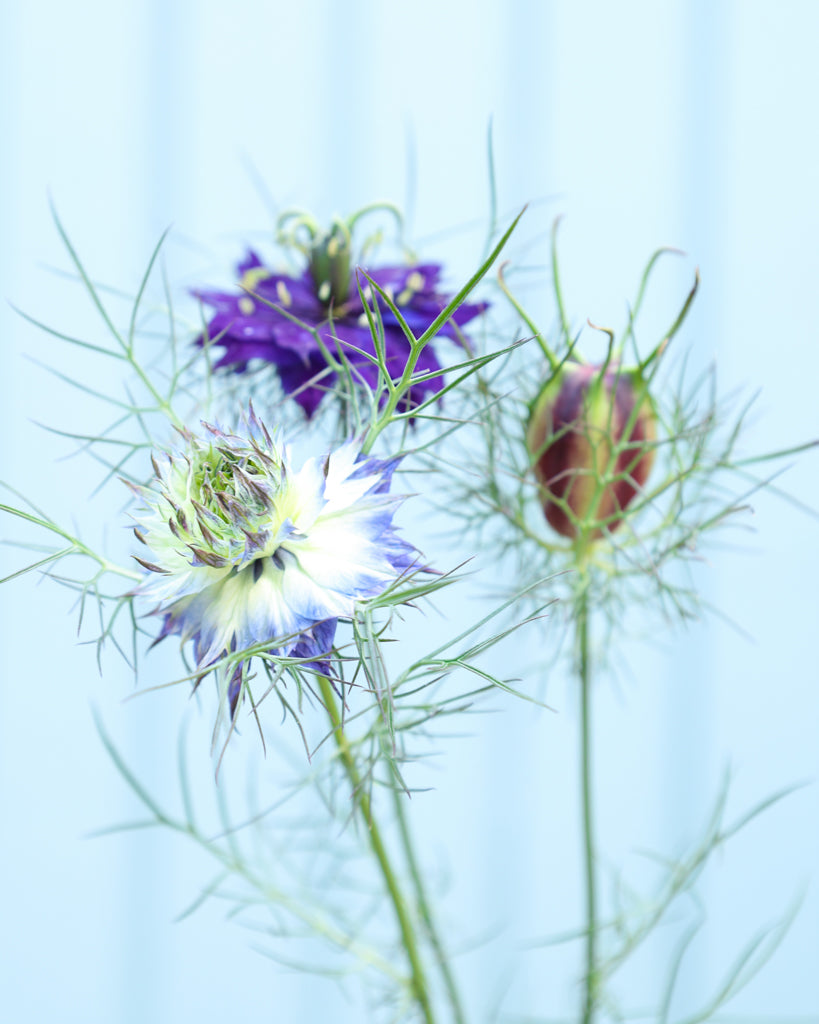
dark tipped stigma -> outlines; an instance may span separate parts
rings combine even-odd
[[[148,571],[163,574],[169,574],[169,571],[155,564],[142,559],[137,556],[131,556]]]
[[[199,561],[204,564],[216,569],[223,568],[229,564],[229,560],[213,552],[206,551],[199,547],[191,544],[187,545]]]

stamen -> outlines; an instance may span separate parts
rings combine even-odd
[[[198,519],[198,524],[202,538],[208,544],[215,547],[218,543],[218,540],[211,530],[210,530],[202,519]]]
[[[406,287],[414,292],[421,291],[424,287],[426,282],[424,276],[417,270],[411,272],[408,276],[405,283]]]
[[[271,271],[263,267],[254,267],[247,270],[243,275],[240,282],[240,286],[247,291],[255,291],[258,284],[271,276]]]
[[[279,280],[276,284],[276,293],[281,305],[289,308],[292,304],[292,296],[283,280]]]
[[[137,556],[132,556],[139,564],[149,571],[166,575],[170,574],[169,570],[164,569],[155,564],[142,559]]]
[[[223,568],[229,564],[228,559],[211,552],[206,551],[193,545],[187,545],[200,562],[213,568]]]

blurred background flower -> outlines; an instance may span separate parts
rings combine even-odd
[[[538,324],[550,323],[548,229],[562,212],[561,257],[566,306],[602,325],[619,325],[645,259],[660,243],[679,246],[690,258],[664,264],[643,315],[645,337],[655,339],[698,263],[704,284],[677,347],[695,370],[718,359],[723,390],[764,387],[746,442],[749,451],[784,447],[819,433],[814,392],[819,363],[811,298],[819,272],[814,111],[819,75],[814,56],[819,10],[812,2],[541,2],[412,5],[248,2],[238,14],[217,3],[77,4],[33,0],[0,9],[0,124],[6,157],[0,166],[0,278],[5,298],[93,342],[97,325],[75,280],[48,271],[67,266],[46,205],[50,193],[96,280],[132,294],[161,230],[174,223],[164,260],[175,295],[206,281],[229,290],[236,251],[272,239],[278,213],[296,203],[324,218],[384,197],[405,207],[408,238],[424,260],[442,261],[456,286],[479,265],[491,216],[485,134],[492,115],[499,219],[533,202],[508,254],[516,266],[515,289]],[[87,833],[132,815],[132,804],[99,744],[86,706],[90,690],[131,762],[159,787],[173,777],[176,725],[187,704],[180,687],[111,707],[133,684],[114,658],[95,682],[88,649],[71,649],[73,594],[30,581],[2,593],[2,684],[0,688],[0,798],[4,823],[0,984],[10,1018],[49,1021],[72,1012],[86,1023],[270,1018],[269,992],[281,1020],[324,1020],[329,999],[339,1024],[363,1019],[354,997],[344,1004],[330,983],[287,972],[248,952],[248,938],[211,905],[179,924],[172,921],[210,877],[185,847],[146,832],[88,841]],[[614,686],[598,694],[600,842],[608,863],[648,872],[637,848],[675,850],[700,827],[730,760],[734,773],[731,799],[739,811],[781,786],[818,775],[819,700],[814,645],[819,547],[801,510],[768,494],[754,496],[753,529],[702,572],[707,599],[754,640],[717,619],[628,652]],[[575,1010],[578,949],[520,950],[520,936],[536,938],[573,928],[580,889],[575,786],[565,767],[574,764],[574,694],[554,675],[540,688],[558,715],[504,702],[503,714],[472,718],[470,737],[436,744],[440,756],[413,767],[414,807],[447,922],[458,922],[466,940],[485,935],[486,922],[513,920],[491,943],[465,942],[458,975],[477,1020],[501,1000],[509,1022],[542,1014],[545,986],[555,1015]],[[819,790],[814,786],[797,793],[735,840],[721,864],[702,880],[710,918],[685,974],[688,992],[704,991],[722,971],[717,957],[777,917],[819,862]],[[27,437],[4,448],[0,473],[70,520],[74,495],[92,493],[101,475],[76,460],[53,461],[74,448],[28,427],[29,419],[98,430],[93,410],[25,359],[65,359],[6,307],[1,308],[3,437]],[[815,884],[780,951],[732,1008],[732,1012],[815,1017],[819,916]],[[776,482],[804,503],[819,507],[815,463],[804,462]],[[116,503],[100,497],[89,508],[100,529],[115,534]],[[655,962],[649,955],[629,968],[634,990],[653,984]],[[99,363],[72,354],[72,368],[103,389]],[[421,545],[431,562],[440,555],[428,521]],[[522,650],[520,675],[541,660],[542,650]],[[273,751],[263,770],[278,777],[288,766]],[[493,552],[478,552],[475,567],[497,572]],[[427,619],[421,629],[443,635],[456,624]],[[478,617],[478,608],[464,601],[463,622]],[[515,967],[493,987],[501,960]],[[202,325],[190,309],[191,338]]]
[[[325,354],[352,367],[353,384],[378,392],[379,373],[369,316],[379,323],[387,369],[394,381],[401,376],[410,353],[410,344],[398,319],[373,290],[371,282],[384,291],[396,305],[413,335],[418,338],[444,309],[452,296],[441,293],[442,267],[437,264],[410,262],[403,265],[369,266],[361,249],[353,249],[352,232],[344,221],[337,222],[341,229],[322,233],[316,224],[307,247],[308,267],[299,277],[276,272],[266,266],[252,249],[238,266],[238,286],[231,292],[196,290],[193,294],[214,311],[197,343],[214,345],[221,353],[213,366],[244,373],[250,363],[270,363],[275,367],[284,392],[293,396],[309,418],[313,416],[325,394],[337,385],[337,373],[329,367]],[[485,304],[463,303],[438,333],[439,337],[457,338],[459,329],[484,310]],[[408,395],[412,407],[441,390],[444,379],[437,377],[417,383]],[[427,373],[442,370],[432,345],[426,345],[416,372]]]

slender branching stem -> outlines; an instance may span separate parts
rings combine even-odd
[[[378,864],[398,922],[404,948],[410,965],[413,994],[426,1024],[435,1024],[424,967],[421,961],[415,929],[410,913],[373,814],[371,800],[357,766],[355,758],[345,731],[337,704],[337,698],[329,681],[324,675],[317,675],[321,696],[329,717],[338,754],[350,784],[353,800],[366,829],[372,851]]]
[[[417,906],[425,928],[429,942],[432,948],[446,989],[455,1024],[465,1024],[465,1018],[454,976],[451,970],[446,952],[438,934],[415,853],[404,807],[406,796],[400,786],[395,786],[394,791],[396,814],[403,848],[415,892]]]
[[[597,1000],[597,910],[594,855],[594,835],[591,748],[591,678],[589,626],[588,576],[581,565],[578,583],[579,587],[576,608],[577,667],[580,685],[581,712],[580,721],[580,754],[582,809],[582,829],[585,871],[586,911],[585,952],[585,976],[582,1019],[583,1024],[593,1024]]]

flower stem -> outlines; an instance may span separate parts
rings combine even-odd
[[[414,926],[379,830],[372,813],[371,801],[356,764],[341,718],[336,702],[336,696],[328,679],[320,673],[317,677],[323,702],[329,716],[338,753],[350,784],[354,801],[366,827],[371,847],[379,866],[396,915],[404,947],[410,966],[413,995],[421,1011],[426,1024],[435,1024],[425,973],[420,957]]]
[[[582,570],[576,612],[576,636],[579,678],[581,695],[581,751],[582,826],[585,867],[586,914],[585,976],[582,1020],[583,1024],[592,1024],[597,1002],[597,961],[596,954],[597,920],[596,892],[594,862],[594,834],[591,765],[591,700],[590,687],[591,681],[589,640],[588,577]]]
[[[453,974],[444,948],[436,929],[415,854],[404,808],[405,795],[400,787],[396,786],[394,790],[394,799],[398,824],[405,855],[415,891],[417,905],[431,946],[434,952],[449,999],[454,1021],[458,1024],[464,1024],[466,1020]]]

